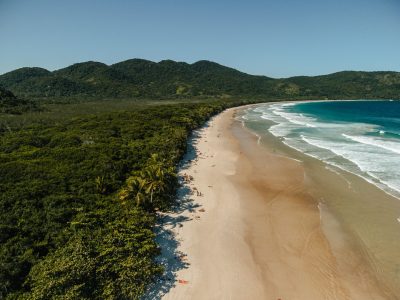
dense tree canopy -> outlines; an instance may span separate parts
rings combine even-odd
[[[94,98],[146,98],[151,99],[193,97],[255,97],[265,99],[295,99],[316,98],[343,99],[378,98],[400,98],[400,73],[392,72],[341,72],[323,76],[307,77],[295,77],[284,79],[275,79],[262,76],[254,76],[208,61],[201,61],[191,64],[169,60],[165,60],[158,63],[140,59],[132,59],[108,66],[98,62],[88,62],[80,63],[52,72],[39,68],[23,68],[4,74],[0,76],[0,84],[13,92],[19,97],[32,98],[52,98],[78,97],[87,99]]]
[[[137,299],[151,281],[163,269],[153,261],[159,250],[154,240],[155,208],[162,209],[168,208],[174,200],[177,184],[176,167],[186,148],[187,137],[191,130],[203,124],[209,117],[225,108],[228,103],[211,102],[207,103],[139,106],[132,111],[101,113],[63,119],[33,120],[21,127],[1,128],[0,157],[0,298],[13,299]]]
[[[0,88],[0,114],[20,114],[24,112],[39,110],[38,105],[33,102],[17,98],[13,93],[1,87]]]

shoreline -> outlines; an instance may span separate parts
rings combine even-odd
[[[360,174],[344,168],[338,165],[333,165],[323,161],[319,158],[314,156],[303,153],[302,150],[297,149],[289,144],[282,142],[285,146],[302,154],[322,162],[333,169],[336,169],[343,173],[348,173],[359,177],[371,184],[375,186],[385,193],[394,198],[400,200],[400,192],[396,190],[384,183],[376,184],[378,183],[374,182],[369,178],[365,177]],[[333,102],[337,101],[344,102],[356,102],[361,100],[356,100],[316,100],[294,101],[290,101],[275,102],[255,104],[252,106],[280,104],[283,103],[289,105],[295,105],[301,103],[326,102]],[[362,102],[369,102],[390,101],[395,101],[397,100],[381,99],[363,99]],[[278,124],[270,120],[271,124]],[[281,139],[274,135],[273,134],[274,138]],[[252,132],[256,134],[258,133]]]
[[[380,285],[363,261],[364,256],[357,252],[358,248],[348,244],[347,236],[341,235],[340,223],[331,218],[319,204],[318,191],[308,177],[302,162],[276,153],[274,145],[269,148],[258,145],[256,136],[243,128],[242,123],[234,119],[234,113],[246,109],[242,107],[227,110],[209,121],[208,125],[199,131],[199,138],[193,141],[198,157],[191,159],[191,163],[181,169],[181,175],[192,177],[184,186],[186,194],[181,196],[181,209],[165,216],[174,220],[162,226],[163,232],[168,232],[171,238],[161,241],[165,266],[174,265],[167,273],[170,278],[164,278],[153,288],[153,298],[174,299],[356,299],[391,299],[390,290]],[[336,231],[333,244],[332,236],[328,236],[327,231]],[[324,220],[332,219],[331,223],[322,225],[321,214]],[[171,247],[172,240],[177,242]]]
[[[321,203],[322,211],[322,221],[331,220],[330,223],[338,223],[333,227],[341,227],[348,244],[355,248],[363,258],[363,263],[368,265],[374,276],[390,295],[389,299],[400,299],[400,246],[398,242],[400,238],[399,222],[398,215],[400,211],[400,203],[399,198],[378,186],[370,182],[364,177],[335,166],[301,152],[287,145],[281,140],[268,131],[262,135],[260,143],[267,148],[271,147],[279,154],[302,162],[307,180],[309,190],[314,199]],[[329,240],[334,242],[338,240],[331,233],[329,229],[325,228],[325,232]],[[323,216],[324,210],[330,217]],[[251,128],[246,128],[252,132]]]

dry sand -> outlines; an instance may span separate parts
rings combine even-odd
[[[267,299],[280,300],[371,299],[393,299],[377,282],[361,254],[347,242],[347,238],[341,231],[340,225],[332,218],[323,231],[318,203],[308,191],[305,175],[301,162],[276,154],[273,150],[258,146],[256,137],[243,128],[240,122],[234,119],[235,109],[229,109],[212,119],[207,126],[198,132],[199,138],[193,142],[198,157],[182,168],[181,173],[194,178],[183,187],[181,206],[173,213],[163,216],[164,223],[159,232],[159,242],[164,245],[162,260],[166,264],[167,274],[158,285],[153,287],[147,298],[180,299]],[[324,232],[327,228],[337,238],[330,242]]]

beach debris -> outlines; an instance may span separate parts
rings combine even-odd
[[[214,186],[210,185],[207,187],[211,188]]]
[[[211,167],[215,167],[217,165],[214,164],[212,165],[211,166]]]
[[[200,218],[200,216],[195,216],[195,219],[199,220]]]
[[[189,282],[189,281],[181,279],[180,280],[179,278],[178,283],[183,284],[188,284]]]
[[[199,209],[199,212],[205,212],[205,210],[206,209],[203,208]]]

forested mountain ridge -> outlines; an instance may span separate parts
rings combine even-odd
[[[300,86],[304,94],[327,96],[325,97],[336,99],[341,98],[345,99],[352,98],[362,98],[366,99],[371,98],[377,98],[396,99],[400,98],[400,73],[398,72],[385,71],[373,72],[349,71],[344,71],[331,74],[311,77],[303,76],[288,78],[286,82]]]
[[[141,59],[132,59],[110,65],[92,61],[74,64],[68,67],[51,72],[41,68],[22,68],[0,75],[0,84],[20,97],[35,98],[77,97],[88,98],[139,98],[158,99],[163,98],[170,99],[186,97],[253,97],[264,99],[284,99],[327,98],[331,99],[372,98],[400,98],[400,73],[394,72],[364,72],[348,71],[313,77],[301,76],[284,79],[275,79],[264,76],[250,75],[216,63],[204,60],[191,64],[169,60],[164,60],[157,63]]]

